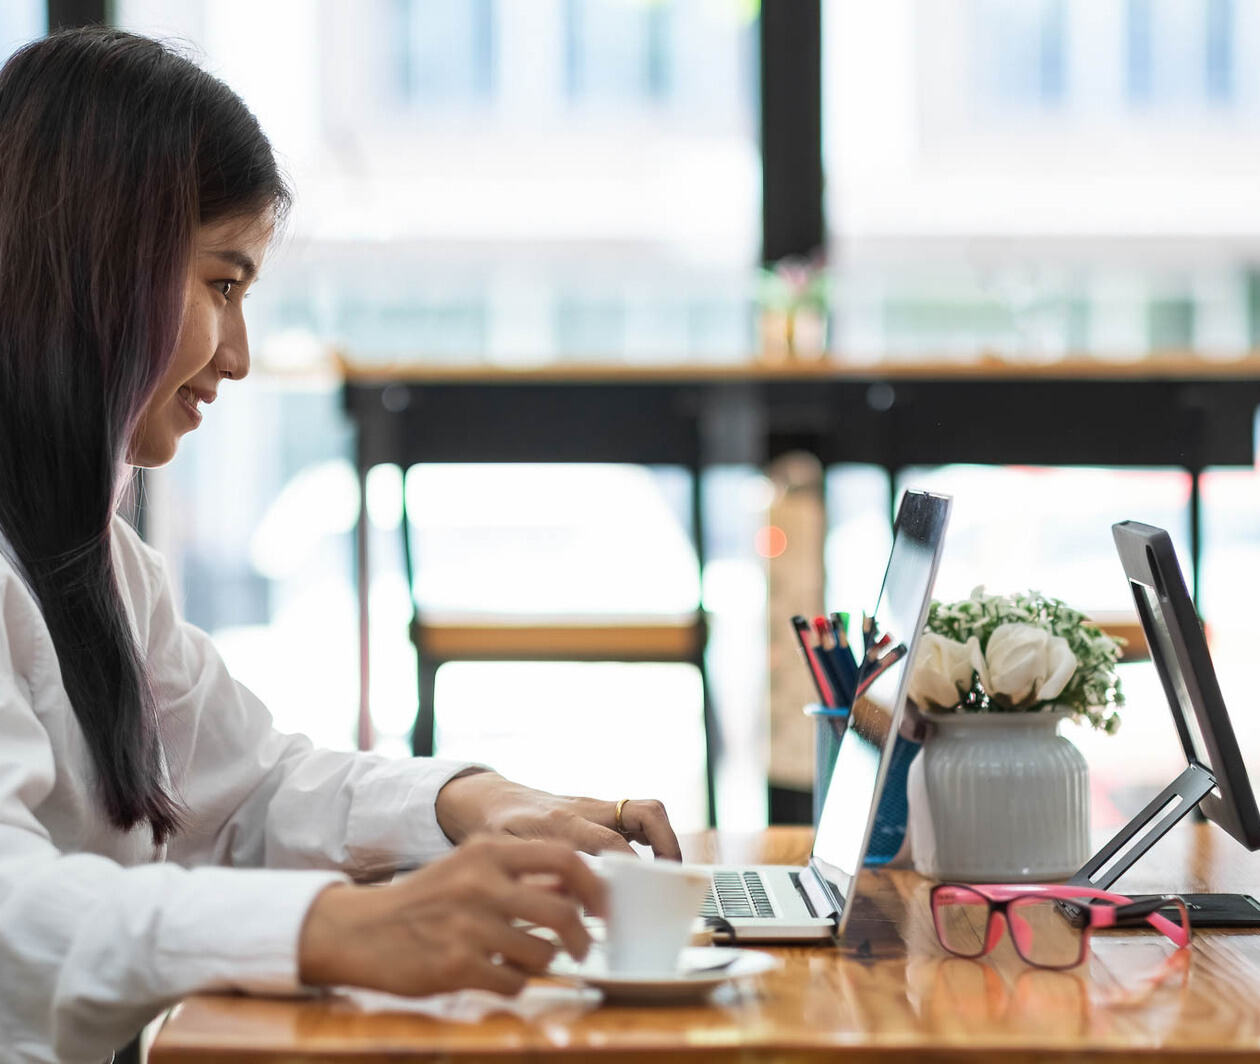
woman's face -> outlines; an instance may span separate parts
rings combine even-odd
[[[168,463],[175,453],[181,436],[198,427],[203,417],[201,407],[214,401],[222,379],[240,380],[248,373],[250,362],[242,302],[259,269],[272,234],[272,215],[268,212],[256,217],[236,218],[203,226],[197,234],[185,297],[184,315],[172,361],[144,409],[129,446],[128,462],[134,466],[153,467]]]

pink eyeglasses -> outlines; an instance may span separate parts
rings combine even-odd
[[[1066,885],[969,885],[944,883],[933,886],[930,896],[933,919],[939,942],[950,954],[973,959],[991,952],[1002,939],[1004,918],[1018,956],[1028,963],[1041,968],[1064,969],[1075,967],[1085,959],[1091,931],[1141,919],[1182,948],[1190,945],[1191,929],[1185,901],[1173,894],[1138,901],[1095,888]],[[1162,915],[1158,910],[1174,908],[1180,916],[1179,924]]]

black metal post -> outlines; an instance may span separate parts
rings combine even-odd
[[[109,5],[108,0],[47,0],[47,11],[48,29],[50,33],[60,29],[89,25],[103,25],[108,23]]]
[[[787,256],[807,256],[824,246],[826,237],[823,209],[823,169],[821,143],[821,0],[766,0],[760,10],[760,129],[763,179],[763,262],[770,263]]]
[[[1202,539],[1202,499],[1201,484],[1202,468],[1190,469],[1191,487],[1189,502],[1189,521],[1191,584],[1191,598],[1198,613],[1201,587]]]

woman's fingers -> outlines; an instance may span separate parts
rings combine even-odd
[[[565,834],[568,839],[575,848],[589,854],[595,855],[606,852],[635,853],[629,844],[628,837],[611,828],[580,815],[574,814],[569,819]]]
[[[567,951],[577,959],[585,958],[592,940],[581,920],[582,907],[598,915],[606,914],[606,888],[602,881],[575,852],[559,844],[539,842],[505,844],[497,841],[492,843],[502,862],[500,866],[509,878],[502,887],[496,888],[499,910],[505,918],[520,920],[555,931]]]
[[[439,790],[436,806],[439,822],[450,838],[462,841],[469,833],[478,831],[527,839],[560,840],[591,854],[608,851],[632,852],[627,839],[648,844],[658,857],[680,861],[682,852],[663,805],[657,800],[634,800],[621,803],[621,818],[616,817],[618,803],[589,798],[558,796],[519,785],[488,771],[455,777]]]
[[[661,802],[653,799],[627,801],[622,805],[621,820],[626,836],[634,841],[649,845],[657,857],[681,861],[681,849],[676,835],[670,823],[665,808]],[[616,815],[614,802],[613,807],[613,821]]]
[[[492,848],[501,869],[514,879],[533,874],[553,874],[581,905],[599,914],[605,912],[606,892],[603,882],[570,847],[559,843],[538,841],[494,840],[477,840],[469,845]]]
[[[585,957],[591,940],[580,918],[583,906],[598,915],[606,913],[606,889],[602,881],[572,849],[557,843],[486,837],[470,840],[451,856],[415,876],[411,889],[424,895],[432,891],[431,874],[443,872],[439,865],[450,863],[450,879],[442,889],[457,910],[474,913],[480,925],[478,936],[488,952],[517,957],[505,944],[504,934],[508,945],[526,952],[520,956],[523,964],[540,970],[552,959],[538,949],[548,944],[530,935],[527,942],[516,936],[525,934],[509,926],[516,919],[552,929],[573,957]]]
[[[513,925],[497,900],[501,886],[491,881],[504,878],[486,867],[488,881],[480,891],[469,890],[457,880],[452,885],[458,893],[458,898],[419,915],[425,925],[411,948],[397,940],[387,946],[394,958],[391,974],[401,978],[402,992],[420,994],[474,987],[510,994],[517,992],[530,975],[544,972],[556,953],[556,945]],[[528,893],[542,888],[524,888]]]
[[[536,974],[545,971],[556,954],[557,948],[553,943],[520,928],[508,925],[501,925],[495,929],[487,951],[487,956],[529,974]]]
[[[514,996],[522,990],[528,978],[527,974],[509,964],[487,958],[480,961],[469,971],[468,976],[461,988],[485,989],[508,996]]]
[[[591,937],[582,921],[580,910],[570,898],[539,888],[521,894],[513,907],[514,915],[525,922],[554,930],[569,954],[580,960],[586,956],[591,943]]]

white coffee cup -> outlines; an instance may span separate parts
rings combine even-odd
[[[604,948],[608,970],[620,974],[671,974],[676,971],[679,955],[690,939],[694,922],[699,913],[711,877],[705,871],[662,860],[646,860],[638,857],[604,854],[598,860],[598,872],[607,881],[608,911]]]

